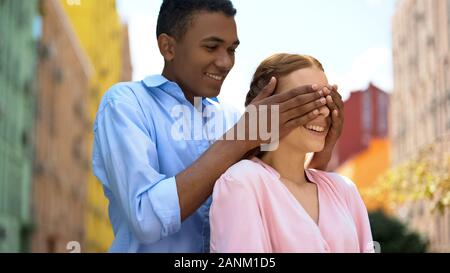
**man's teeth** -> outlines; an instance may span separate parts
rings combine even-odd
[[[224,77],[216,75],[209,73],[205,73],[207,76],[213,79],[220,81],[222,81]]]
[[[322,132],[325,131],[325,128],[320,126],[310,125],[308,125],[304,127],[308,128],[307,129],[318,132]]]

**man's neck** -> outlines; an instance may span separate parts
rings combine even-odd
[[[177,83],[180,87],[187,101],[188,100],[193,106],[194,104],[194,96],[189,92],[183,86],[177,79],[177,78],[172,71],[165,66],[163,70],[162,75],[163,76],[170,81]]]

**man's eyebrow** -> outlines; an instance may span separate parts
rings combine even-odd
[[[225,43],[225,40],[222,39],[218,37],[212,36],[213,37],[209,37],[202,40],[204,42],[209,42],[211,41],[221,43]],[[240,44],[240,42],[241,41],[237,40],[233,43],[233,45],[237,45],[236,46]]]

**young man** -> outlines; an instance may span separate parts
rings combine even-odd
[[[215,100],[225,78],[233,66],[235,59],[234,52],[239,44],[234,16],[236,12],[230,0],[165,0],[161,7],[157,27],[158,46],[165,61],[162,75],[150,76],[139,82],[120,83],[112,87],[103,97],[94,126],[95,137],[94,141],[93,166],[95,174],[103,184],[105,194],[109,201],[109,213],[115,236],[110,252],[209,252],[209,207],[214,183],[227,168],[238,161],[249,151],[263,143],[262,139],[236,140],[218,140],[213,143],[208,139],[174,139],[173,127],[179,121],[173,114],[175,108],[182,106],[193,114],[187,118],[192,122],[199,117],[204,122],[205,110],[212,108],[222,113],[224,119],[229,120],[233,118],[232,112]],[[251,105],[258,108],[262,105],[279,105],[279,131],[281,136],[315,118],[318,114],[317,109],[326,104],[337,112],[342,105],[339,95],[333,87],[303,86],[282,94],[271,96],[277,80],[273,78]],[[333,119],[333,132],[329,134],[325,151],[315,157],[311,163],[318,168],[325,168],[330,158],[331,153],[342,126],[342,115],[335,115]],[[240,124],[259,123],[257,118],[245,114],[238,122]],[[238,120],[234,119],[232,128],[237,130],[238,124],[234,125]],[[227,139],[234,134],[229,130]],[[195,107],[199,100],[202,107]],[[202,122],[201,129],[206,125]]]

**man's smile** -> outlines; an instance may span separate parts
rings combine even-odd
[[[225,78],[225,76],[215,74],[206,72],[204,74],[208,77],[217,81],[223,81]]]

